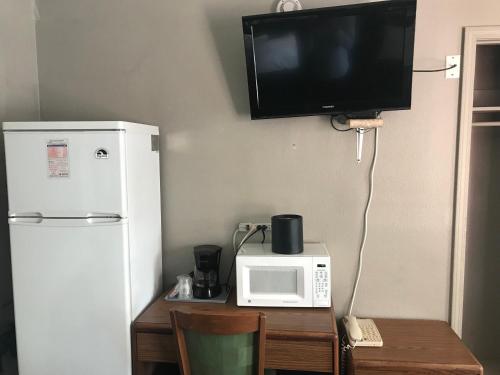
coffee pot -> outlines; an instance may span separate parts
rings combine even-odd
[[[215,245],[202,245],[194,247],[194,254],[195,262],[193,282],[193,297],[201,299],[208,299],[217,297],[221,291],[221,287],[219,281],[219,267],[222,248]]]

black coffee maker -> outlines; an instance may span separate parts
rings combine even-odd
[[[204,299],[215,298],[221,293],[221,287],[219,281],[219,267],[222,248],[214,245],[203,245],[194,247],[194,253],[195,263],[193,283],[193,295],[195,298]]]

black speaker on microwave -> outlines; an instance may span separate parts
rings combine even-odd
[[[302,253],[304,249],[303,234],[303,218],[299,215],[285,214],[287,215],[277,215],[272,217],[272,251],[281,254],[298,254]]]

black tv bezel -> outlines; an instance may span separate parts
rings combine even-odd
[[[251,115],[252,120],[275,118],[326,115],[331,115],[362,112],[377,112],[410,109],[412,96],[414,43],[415,37],[415,24],[417,0],[390,0],[381,2],[346,5],[280,13],[274,13],[241,17],[242,21],[246,62],[248,86]],[[353,102],[337,106],[333,109],[329,108],[320,108],[310,111],[303,109],[296,111],[264,111],[259,108],[257,97],[258,92],[255,67],[252,30],[252,26],[257,23],[263,21],[284,19],[299,16],[304,17],[321,15],[327,13],[351,13],[357,10],[368,12],[374,10],[391,10],[395,8],[403,8],[407,10],[407,16],[411,22],[405,31],[404,62],[406,73],[402,85],[408,95],[402,98],[397,104],[376,107],[357,102]]]

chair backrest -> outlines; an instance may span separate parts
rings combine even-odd
[[[193,311],[188,308],[179,308],[170,310],[172,326],[177,340],[179,365],[183,375],[233,374],[238,375],[257,374],[264,375],[266,329],[265,324],[265,314],[257,312],[248,312],[234,313]]]

